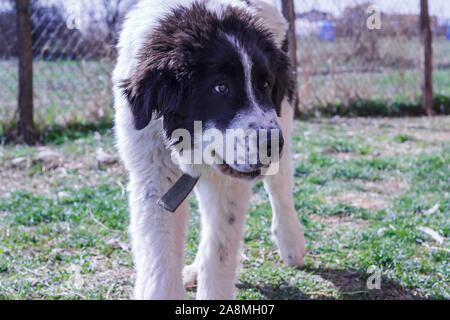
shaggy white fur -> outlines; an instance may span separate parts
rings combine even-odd
[[[152,120],[146,128],[139,131],[135,129],[130,108],[119,83],[131,76],[137,67],[139,51],[161,18],[177,5],[186,5],[196,0],[143,0],[128,14],[118,46],[119,56],[113,77],[116,119],[115,126],[118,150],[130,176],[129,185],[130,231],[136,269],[135,299],[185,299],[185,284],[198,282],[197,299],[233,299],[235,292],[235,280],[239,263],[243,227],[253,184],[223,175],[206,165],[197,167],[202,176],[195,190],[200,204],[201,222],[201,241],[198,254],[193,265],[186,267],[183,272],[185,232],[188,209],[186,201],[173,215],[157,205],[157,201],[174,183],[183,172],[173,162],[163,134],[162,119]],[[265,178],[265,184],[273,209],[273,237],[285,262],[291,266],[303,266],[305,251],[304,238],[294,205],[292,192],[293,176],[290,148],[290,135],[292,128],[293,109],[285,98],[282,107],[282,116],[278,119],[285,137],[286,148],[281,160],[279,173]],[[242,8],[253,14],[259,14],[276,37],[277,45],[281,46],[287,30],[287,23],[274,5],[268,0],[252,0],[252,8],[240,0],[198,0],[207,2],[207,8],[220,14],[225,4]],[[190,169],[182,168],[184,172]]]

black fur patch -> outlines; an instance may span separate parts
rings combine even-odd
[[[229,225],[233,225],[236,219],[234,214],[232,213],[230,213],[228,217],[228,223]]]

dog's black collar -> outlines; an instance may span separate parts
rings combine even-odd
[[[183,174],[167,193],[160,199],[157,201],[158,205],[170,212],[174,213],[177,209],[188,196],[191,192],[197,183],[200,177],[195,178],[187,174]]]

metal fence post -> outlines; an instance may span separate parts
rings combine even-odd
[[[421,0],[421,32],[422,42],[424,46],[424,70],[422,90],[423,92],[423,107],[426,111],[429,117],[430,116],[434,115],[433,104],[433,71],[432,48],[432,36],[428,6],[428,0]]]
[[[297,49],[295,23],[296,18],[294,4],[293,0],[282,0],[282,12],[284,16],[289,23],[289,29],[288,33],[289,43],[289,54],[294,71],[295,91],[294,90],[295,102],[295,115],[294,113],[295,118],[300,118],[299,100],[298,93],[298,88],[297,81],[298,83],[297,70]]]
[[[29,6],[31,1],[27,0],[15,0],[17,15],[18,52],[19,56],[19,79],[18,102],[19,115],[18,126],[19,137],[27,144],[36,144],[35,129],[33,119],[33,64],[32,41],[32,29]]]

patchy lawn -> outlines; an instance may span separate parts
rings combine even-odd
[[[371,299],[450,298],[449,274],[450,188],[450,116],[431,119],[334,119],[297,122],[293,145],[295,166],[295,204],[305,229],[308,249],[305,270],[284,267],[270,238],[271,207],[261,183],[257,184],[245,228],[245,240],[242,258],[242,272],[237,284],[239,299]],[[131,297],[134,278],[133,263],[126,229],[128,221],[126,190],[127,177],[123,167],[116,160],[112,132],[104,128],[98,131],[75,135],[65,132],[48,138],[47,146],[33,147],[9,145],[0,148],[0,299],[127,299]],[[190,218],[186,254],[187,263],[192,262],[198,247],[199,221],[197,203],[191,198],[192,213]],[[366,283],[371,273],[366,272],[373,265],[382,273],[381,290],[368,290]],[[195,294],[195,287],[187,292],[192,299]]]

